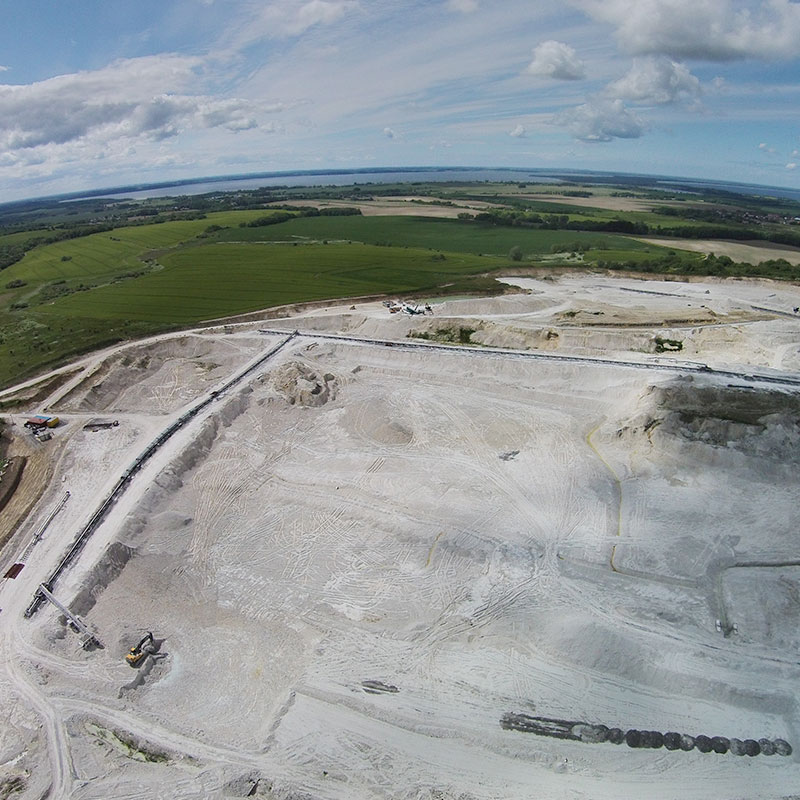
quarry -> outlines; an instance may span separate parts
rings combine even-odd
[[[1,517],[0,586],[0,798],[402,798],[406,800],[490,800],[520,798],[789,798],[800,793],[800,572],[798,482],[800,428],[800,287],[763,280],[665,281],[579,272],[504,279],[505,293],[497,297],[429,299],[431,313],[391,313],[380,300],[321,303],[235,318],[108,348],[2,394],[6,456],[27,460]],[[32,414],[59,418],[51,439],[40,441],[23,427]]]

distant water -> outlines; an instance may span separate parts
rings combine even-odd
[[[332,170],[265,173],[261,175],[236,176],[150,185],[120,190],[111,189],[106,193],[94,192],[82,194],[81,199],[89,196],[119,199],[141,199],[245,190],[274,186],[340,186],[397,183],[460,181],[464,182],[497,181],[536,183],[562,183],[567,180],[592,183],[601,177],[605,184],[611,173],[597,173],[554,169],[550,171],[542,169],[498,168],[432,168],[418,169]],[[743,194],[772,196],[800,201],[800,189],[665,176],[632,176],[647,179],[640,186],[660,187],[666,190],[678,188],[720,190]],[[620,183],[624,184],[629,176],[620,174]],[[80,199],[73,195],[69,200]]]
[[[676,179],[665,180],[661,179],[653,182],[666,188],[674,186],[687,187],[693,187],[699,190],[718,190],[742,194],[768,196],[800,201],[800,189],[736,183],[719,182],[702,180]]]
[[[119,199],[141,199],[254,189],[272,186],[341,186],[373,184],[460,181],[470,182],[489,181],[514,181],[534,183],[562,183],[559,178],[542,175],[534,175],[525,170],[477,169],[433,169],[416,171],[330,172],[276,173],[261,177],[246,177],[173,184],[138,190],[93,195],[99,197]]]

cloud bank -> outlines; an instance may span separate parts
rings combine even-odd
[[[165,179],[237,169],[273,169],[377,163],[424,163],[432,150],[441,164],[511,162],[521,158],[556,163],[577,154],[586,168],[671,169],[680,162],[707,173],[707,164],[726,175],[729,163],[742,176],[765,182],[772,175],[792,176],[800,100],[800,0],[568,0],[564,4],[510,0],[494,4],[473,0],[397,0],[183,0],[173,9],[130,7],[131,30],[119,31],[101,19],[78,48],[65,42],[59,31],[40,30],[32,59],[23,46],[4,50],[0,76],[0,170],[5,196],[28,194],[53,176],[63,181],[56,189],[103,185],[146,175]],[[25,24],[36,25],[23,0],[11,0],[17,11],[9,24],[22,41]],[[637,139],[652,134],[637,147],[575,148],[572,140],[597,143]],[[760,140],[780,143],[778,152],[753,151]]]
[[[769,0],[765,2],[747,3],[730,0],[585,0],[573,0],[575,4],[596,20],[610,24],[616,29],[616,37],[622,49],[634,55],[663,55],[679,58],[720,61],[754,58],[770,60],[797,57],[800,46],[800,4],[786,0]]]
[[[161,55],[117,61],[102,69],[65,75],[26,85],[0,85],[0,148],[8,154],[49,145],[64,145],[81,140],[91,140],[95,143],[121,139],[136,139],[142,137],[159,140],[174,136],[183,130],[221,128],[234,132],[257,127],[257,106],[251,102],[234,98],[222,99],[185,92],[197,79],[202,63],[199,58],[174,55]]]

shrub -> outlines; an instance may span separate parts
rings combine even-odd
[[[682,350],[683,346],[681,341],[663,338],[659,336],[655,336],[655,350],[657,353],[670,352],[678,352]]]

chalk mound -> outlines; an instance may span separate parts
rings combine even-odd
[[[413,433],[397,421],[384,420],[380,422],[372,429],[371,434],[374,439],[383,444],[392,445],[401,445],[410,443],[413,438]]]
[[[275,371],[272,382],[275,390],[291,405],[298,405],[308,407],[320,407],[335,398],[338,387],[338,382],[335,376],[329,373],[321,375],[310,367],[300,362],[294,361],[283,365]]]
[[[83,582],[82,587],[70,605],[72,611],[81,617],[88,614],[94,606],[99,596],[113,581],[117,579],[136,552],[134,548],[120,541],[116,541],[110,544]]]
[[[703,384],[692,376],[685,376],[667,383],[649,387],[642,399],[638,411],[620,431],[620,435],[648,436],[652,442],[657,439],[666,444],[669,439],[736,451],[747,456],[782,463],[800,463],[800,396],[780,390],[760,390],[756,392],[745,387]]]

